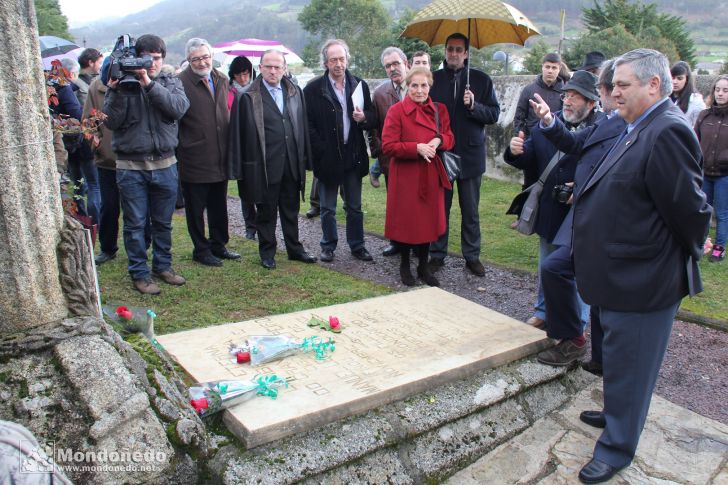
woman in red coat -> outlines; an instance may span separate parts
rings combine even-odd
[[[430,242],[437,240],[446,230],[444,199],[444,189],[452,190],[437,150],[451,150],[455,146],[446,105],[434,105],[429,95],[433,80],[431,72],[423,68],[414,68],[406,76],[407,98],[389,108],[382,132],[382,152],[390,157],[385,228],[385,237],[399,245],[401,258],[400,273],[403,284],[411,287],[415,282],[410,267],[410,248],[414,249],[419,259],[417,274],[429,286],[439,286],[438,280],[432,275],[427,264]],[[439,130],[436,123],[435,109],[439,112]]]

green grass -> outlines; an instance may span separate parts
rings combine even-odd
[[[259,265],[257,242],[232,237],[227,247],[242,254],[242,261],[226,261],[222,268],[211,268],[192,262],[192,244],[187,232],[184,217],[175,216],[173,223],[173,268],[187,279],[187,284],[179,288],[161,283],[162,294],[156,296],[142,295],[134,290],[126,269],[127,261],[123,246],[119,251],[117,258],[99,267],[99,276],[103,303],[152,308],[156,312],[155,329],[158,334],[162,334],[225,323],[246,320],[264,315],[285,313],[388,294],[386,287],[328,270],[318,265],[309,265],[288,261],[285,256],[277,258],[278,269],[270,272]]]

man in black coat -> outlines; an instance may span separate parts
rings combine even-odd
[[[513,137],[504,154],[504,161],[518,168],[535,170],[536,176],[543,180],[543,190],[540,195],[534,230],[539,236],[539,274],[546,258],[558,248],[553,241],[570,208],[569,201],[570,197],[565,188],[575,180],[578,157],[575,153],[563,154],[545,137],[542,128],[534,126],[530,137],[524,141],[521,136]],[[567,125],[568,130],[578,132],[587,129],[605,115],[595,110],[599,99],[597,88],[597,77],[585,71],[577,71],[562,89],[564,97],[563,111],[555,113],[556,118]],[[585,354],[587,350],[582,332],[573,335],[556,337],[563,340],[557,347],[558,358],[541,359],[553,349],[542,352],[539,356],[540,362],[558,365],[567,365]],[[544,281],[540,280],[538,293],[533,316],[525,322],[538,328],[548,327],[547,313],[550,309],[546,303],[544,294],[546,290]],[[581,320],[587,323],[589,311],[588,306],[579,300]],[[544,177],[545,171],[555,157],[558,161],[552,170]],[[554,193],[560,193],[562,198],[557,197]]]
[[[615,62],[613,94],[621,117],[627,122],[627,130],[592,173],[575,199],[573,243],[574,264],[578,288],[587,303],[598,306],[605,335],[603,346],[604,378],[604,409],[582,413],[582,419],[604,429],[597,442],[592,460],[582,468],[578,478],[585,483],[598,483],[608,480],[632,461],[647,414],[653,390],[667,346],[675,314],[683,297],[702,291],[698,262],[709,227],[710,209],[701,188],[701,152],[697,138],[680,111],[668,98],[672,89],[669,62],[663,54],[649,49],[636,49],[621,56]]]
[[[539,95],[535,96],[536,101],[531,102],[535,115],[544,120],[539,125],[539,131],[562,152],[578,157],[574,178],[573,194],[578,194],[593,169],[611,148],[626,127],[624,120],[617,115],[615,101],[612,96],[613,60],[607,61],[599,76],[599,90],[601,103],[607,114],[588,129],[571,132],[556,116],[552,116],[548,105]],[[567,340],[582,338],[585,326],[582,303],[578,295],[574,273],[571,244],[573,220],[573,208],[567,215],[552,242],[558,248],[541,261],[539,274],[545,302],[547,335],[552,339]],[[591,326],[592,360],[583,365],[584,369],[602,375],[602,333],[598,307],[591,307]],[[563,346],[557,346],[544,352],[543,358],[539,357],[541,362],[553,365],[560,365],[570,360],[565,358]]]
[[[500,109],[491,78],[480,70],[470,69],[469,86],[467,78],[469,46],[468,38],[458,32],[448,37],[446,43],[446,67],[433,73],[433,85],[430,92],[431,100],[446,104],[456,144],[454,152],[461,156],[462,172],[456,181],[462,218],[461,225],[461,248],[468,269],[476,275],[482,277],[486,274],[484,268],[480,261],[481,239],[479,212],[480,188],[485,167],[485,126],[496,122],[500,113]],[[445,190],[446,217],[448,229],[437,241],[431,244],[430,252],[431,256],[430,263],[432,270],[437,270],[443,266],[448,247],[449,217],[452,203],[453,192]]]
[[[298,214],[305,186],[305,170],[309,168],[310,154],[306,106],[301,89],[284,76],[286,65],[283,55],[274,49],[263,53],[260,64],[261,74],[245,92],[236,97],[231,113],[228,167],[230,178],[241,180],[239,186],[243,188],[240,195],[246,202],[256,204],[256,227],[258,232],[259,252],[262,266],[267,269],[275,269],[276,235],[277,214],[280,214],[281,225],[288,258],[311,264],[317,260],[305,251],[299,239]]]
[[[326,70],[323,75],[309,82],[304,89],[307,106],[309,130],[313,155],[313,168],[319,187],[322,234],[321,245],[321,261],[331,262],[338,243],[336,220],[336,209],[339,186],[342,186],[346,219],[347,242],[354,257],[363,261],[373,261],[364,244],[363,215],[361,207],[362,178],[368,175],[369,160],[363,131],[377,127],[376,115],[372,106],[370,93],[366,82],[352,75],[347,69],[350,58],[349,49],[344,40],[330,39],[325,42],[321,50],[322,65]],[[363,106],[355,106],[351,97],[360,87]]]

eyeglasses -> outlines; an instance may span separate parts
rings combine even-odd
[[[283,70],[285,67],[281,65],[261,65],[261,67],[267,70]]]
[[[191,63],[194,63],[205,62],[211,59],[211,56],[209,55],[203,55],[205,56],[196,57],[189,59],[190,64]]]
[[[400,61],[394,61],[394,62],[387,64],[384,65],[385,70],[388,70],[393,67],[398,67],[402,65],[402,62]]]
[[[583,97],[580,94],[576,93],[563,93],[559,96],[562,101],[574,99],[579,99],[579,97]]]
[[[457,53],[461,53],[465,52],[465,48],[462,46],[447,46],[446,51],[450,53],[454,53],[453,52]]]

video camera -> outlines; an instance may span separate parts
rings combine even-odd
[[[110,80],[119,80],[119,88],[124,89],[135,89],[139,87],[140,83],[136,76],[136,71],[150,68],[153,62],[152,57],[148,55],[138,57],[134,46],[135,40],[128,34],[119,36],[110,57],[109,76]]]

